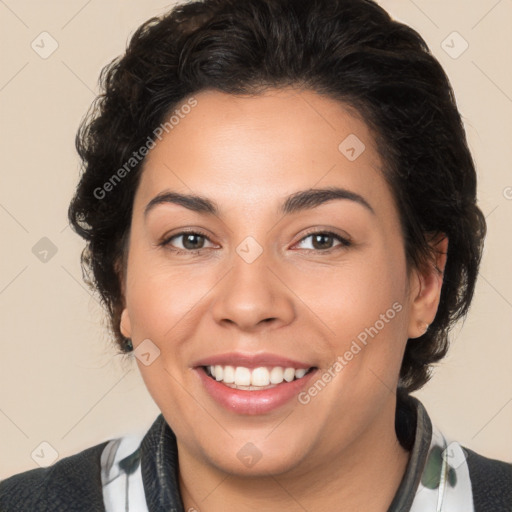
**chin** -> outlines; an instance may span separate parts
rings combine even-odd
[[[269,448],[264,448],[260,450],[253,444],[245,443],[240,448],[227,452],[220,452],[211,453],[205,450],[208,465],[214,466],[219,470],[230,475],[250,478],[278,476],[288,473],[296,468],[301,462],[303,458],[303,454],[299,453],[295,450],[287,446],[285,451],[282,446],[280,450]]]

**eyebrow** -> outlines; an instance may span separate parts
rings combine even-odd
[[[360,195],[347,189],[336,187],[310,189],[296,192],[287,197],[278,211],[282,214],[287,215],[314,208],[328,202],[335,200],[349,200],[361,205],[374,215],[375,212],[371,205]],[[158,205],[167,203],[180,205],[192,211],[209,215],[219,215],[219,209],[216,203],[205,197],[191,194],[183,194],[175,192],[164,191],[153,198],[146,206],[144,212],[144,216],[147,216],[150,211]]]

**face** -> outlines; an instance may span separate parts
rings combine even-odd
[[[135,197],[123,289],[126,306],[122,315],[121,330],[145,356],[136,360],[147,388],[176,435],[180,454],[201,464],[234,474],[279,474],[304,471],[333,458],[356,456],[356,447],[368,446],[394,428],[395,391],[406,340],[420,336],[435,314],[438,298],[434,279],[415,271],[408,272],[398,212],[382,171],[382,163],[369,128],[338,102],[309,91],[281,89],[250,98],[206,90],[195,95],[196,105],[158,141],[147,157]]]

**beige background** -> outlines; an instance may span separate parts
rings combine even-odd
[[[30,454],[41,453],[40,442],[48,442],[62,458],[120,434],[147,429],[159,412],[146,391],[135,363],[114,355],[99,306],[82,282],[79,261],[82,241],[67,225],[66,210],[78,178],[78,160],[73,146],[76,128],[97,92],[99,69],[123,51],[128,38],[141,22],[173,5],[163,1],[79,0],[46,1],[0,0],[0,67],[1,163],[0,220],[2,239],[0,281],[1,348],[0,373],[0,478],[38,466]],[[418,29],[445,68],[453,84],[480,176],[479,204],[487,217],[489,232],[475,299],[466,323],[454,332],[452,352],[437,368],[433,381],[416,395],[425,403],[434,422],[450,437],[487,456],[512,461],[512,244],[510,234],[512,215],[512,144],[512,67],[510,63],[512,0],[381,0],[381,4],[397,18]],[[31,250],[44,236],[51,240],[58,251],[43,263]],[[32,41],[39,52],[50,51],[52,42],[46,30],[59,46],[44,60],[31,46]],[[470,45],[464,53],[453,59],[466,42]]]

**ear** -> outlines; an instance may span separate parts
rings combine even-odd
[[[123,263],[119,260],[117,260],[114,265],[115,270],[120,283],[121,295],[121,300],[123,304],[123,308],[120,319],[120,330],[123,335],[127,338],[131,338],[131,322],[128,310],[126,306],[125,293],[126,288],[125,283],[125,273],[123,269]]]
[[[448,238],[443,232],[432,237],[429,242],[432,248],[435,259],[427,263],[424,268],[414,270],[411,277],[411,304],[408,334],[408,338],[417,338],[423,335],[427,330],[429,325],[433,322],[436,315],[440,299],[445,267],[447,259],[448,243]]]
[[[131,322],[128,310],[125,306],[121,314],[120,323],[120,330],[123,335],[127,338],[131,338],[132,336]]]

